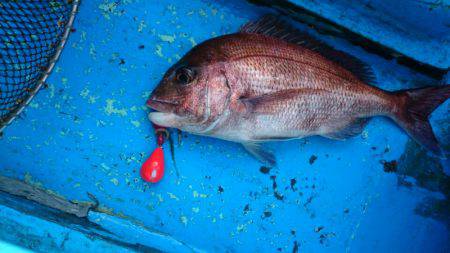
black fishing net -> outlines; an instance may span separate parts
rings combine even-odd
[[[29,102],[43,84],[51,71],[64,45],[71,28],[72,22],[78,6],[79,1],[75,0],[0,0],[0,131],[16,117]]]

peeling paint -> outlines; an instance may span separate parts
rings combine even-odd
[[[119,109],[114,107],[114,103],[118,102],[114,99],[106,99],[106,107],[104,107],[104,110],[107,115],[117,114],[118,115],[123,117],[127,116],[127,110],[124,108]]]
[[[164,42],[172,43],[174,42],[176,37],[173,35],[158,35],[159,38]]]

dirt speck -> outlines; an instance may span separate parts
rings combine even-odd
[[[308,197],[306,201],[303,205],[306,209],[312,202],[312,201],[315,197],[315,195],[312,195]]]
[[[329,239],[336,236],[336,234],[332,232],[328,233],[325,233],[321,234],[319,238],[319,242],[323,245],[323,244],[328,245],[328,243]]]
[[[270,178],[273,182],[272,186],[273,190],[276,190],[277,186],[276,180],[276,176],[270,176]]]
[[[244,207],[243,213],[246,214],[250,211],[250,209],[249,204],[245,204],[247,205]]]
[[[316,161],[318,157],[316,155],[312,155],[309,159],[309,164],[311,165]]]
[[[295,178],[294,178],[290,180],[290,186],[292,191],[296,191],[296,186],[295,188],[296,182],[297,182]]]
[[[264,215],[265,218],[267,218],[271,216],[272,216],[272,212],[268,211],[264,211],[263,215]]]
[[[389,173],[396,172],[397,170],[397,168],[398,164],[396,160],[389,161],[383,160],[380,161],[380,162],[383,166],[384,173],[385,172]]]
[[[297,253],[299,249],[299,246],[297,241],[294,241],[294,244],[292,252],[295,253]]]
[[[260,172],[264,174],[268,174],[270,172],[271,168],[270,167],[262,166],[260,168]]]
[[[282,201],[284,198],[284,196],[278,192],[276,180],[276,176],[272,175],[274,176],[270,176],[270,179],[273,181],[272,188],[274,192],[274,197],[278,200]]]
[[[282,201],[284,198],[285,197],[276,191],[274,193],[274,197],[278,200]]]
[[[324,226],[319,226],[315,228],[314,231],[317,233],[324,229]]]

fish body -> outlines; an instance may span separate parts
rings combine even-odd
[[[450,86],[436,87],[399,92],[388,92],[373,86],[374,78],[371,69],[358,60],[341,52],[334,50],[302,33],[297,31],[273,16],[267,16],[256,22],[251,22],[243,27],[240,32],[222,36],[205,41],[191,50],[176,64],[169,69],[161,82],[149,98],[148,105],[158,111],[150,114],[150,120],[159,125],[178,128],[193,133],[241,143],[253,154],[261,160],[271,163],[276,162],[272,155],[258,146],[260,142],[301,138],[314,135],[318,135],[334,139],[345,139],[361,133],[368,120],[374,116],[388,116],[400,124],[410,135],[435,153],[441,153],[440,149],[427,120],[429,114],[450,96]]]
[[[383,114],[388,114],[395,107],[389,95],[374,87],[365,84],[345,69],[330,61],[313,51],[297,47],[269,36],[254,34],[233,34],[217,38],[209,43],[217,46],[222,45],[220,49],[227,53],[224,58],[213,64],[221,65],[224,77],[227,81],[229,97],[223,101],[221,97],[210,97],[210,106],[228,104],[221,114],[201,133],[228,140],[240,142],[297,138],[314,135],[327,135],[345,127],[357,119]]]

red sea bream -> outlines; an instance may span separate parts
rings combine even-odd
[[[192,49],[177,63],[169,69],[158,86],[152,93],[147,103],[152,108],[156,110],[148,115],[151,121],[159,125],[176,128],[196,134],[242,143],[248,151],[264,162],[275,163],[274,157],[260,146],[260,142],[301,138],[314,135],[335,139],[345,139],[361,133],[368,120],[374,116],[385,116],[391,118],[414,139],[435,154],[443,155],[428,121],[429,114],[450,96],[450,86],[439,86],[393,92],[384,91],[374,86],[374,79],[371,69],[359,60],[342,52],[333,49],[296,30],[273,16],[267,16],[257,21],[246,24],[238,33],[222,36],[205,41]]]

